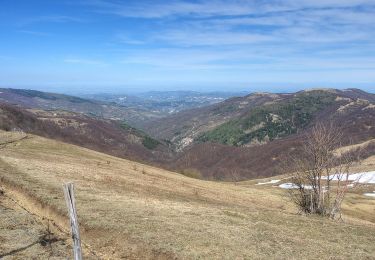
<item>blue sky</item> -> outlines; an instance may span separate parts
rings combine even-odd
[[[62,92],[115,92],[141,90],[189,89],[196,90],[245,90],[290,91],[307,87],[358,87],[368,90],[375,88],[375,0],[248,0],[154,1],[132,0],[127,1],[111,0],[0,0],[0,86],[5,87],[21,87]]]

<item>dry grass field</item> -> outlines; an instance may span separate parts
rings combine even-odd
[[[38,216],[35,216],[29,213],[19,206],[13,201],[5,196],[0,199],[0,259],[8,260],[15,259],[66,259],[67,253],[72,250],[67,237],[59,234],[51,234],[51,229],[48,233],[48,226],[41,222]]]
[[[17,136],[8,137],[15,141],[0,146],[0,183],[5,195],[0,196],[0,201],[5,201],[5,196],[13,198],[24,207],[40,218],[41,224],[48,219],[53,222],[56,235],[69,237],[58,229],[68,230],[67,212],[62,189],[62,183],[70,181],[75,182],[78,214],[86,259],[290,259],[375,259],[375,198],[362,196],[362,190],[350,192],[344,206],[344,222],[336,222],[316,217],[308,217],[299,215],[286,197],[286,191],[269,185],[254,185],[258,181],[251,181],[235,183],[224,183],[205,181],[190,178],[171,172],[40,137],[30,135],[17,142]],[[15,240],[20,235],[10,228],[0,231],[1,251],[10,251],[20,246],[8,240]],[[50,257],[35,248],[20,252],[19,259],[25,258],[46,259]],[[71,256],[70,247],[55,243],[56,251],[54,258]],[[367,191],[375,188],[369,186],[360,188]],[[5,220],[1,216],[0,223]]]

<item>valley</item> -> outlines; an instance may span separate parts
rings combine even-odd
[[[25,89],[20,89],[0,88],[0,101],[12,105],[18,105],[26,108],[48,110],[65,110],[70,112],[81,113],[94,118],[105,118],[115,120],[126,121],[134,125],[140,124],[144,121],[153,118],[161,117],[160,113],[155,113],[149,110],[120,105],[115,103],[105,102],[97,100],[91,100],[78,97],[61,94],[51,93]]]
[[[343,223],[319,217],[302,217],[295,206],[288,198],[289,189],[294,187],[290,175],[282,166],[289,156],[300,153],[302,140],[316,122],[336,121],[346,139],[335,151],[337,155],[360,150],[361,164],[352,169],[352,173],[373,172],[375,168],[375,124],[374,95],[356,90],[313,90],[290,94],[255,93],[242,97],[232,98],[216,104],[184,111],[148,122],[141,131],[125,120],[86,113],[80,102],[98,102],[79,100],[79,105],[71,107],[73,98],[59,97],[49,93],[28,96],[22,91],[22,100],[13,96],[0,105],[0,209],[4,216],[13,216],[12,223],[2,221],[0,238],[5,256],[65,259],[70,254],[69,227],[62,189],[62,183],[71,182],[75,184],[84,256],[88,259],[236,259],[265,259],[274,258],[285,259],[292,255],[299,258],[333,258],[339,254],[341,259],[373,259],[375,224],[375,201],[372,195],[375,190],[375,183],[366,182],[349,190],[343,205]],[[17,243],[10,239],[12,234],[23,235],[19,225],[27,226],[30,231]],[[185,145],[180,140],[192,140]],[[61,100],[53,106],[54,98]],[[43,107],[44,100],[51,103]]]
[[[288,94],[254,93],[241,97],[230,98],[221,102],[199,108],[190,109],[156,119],[149,118],[142,123],[133,124],[125,119],[109,117],[104,114],[100,116],[87,113],[82,108],[82,102],[104,102],[100,101],[81,100],[76,107],[71,101],[68,106],[65,100],[74,100],[74,97],[66,96],[61,97],[56,94],[37,92],[27,96],[28,91],[7,90],[11,93],[23,93],[16,95],[1,94],[3,99],[10,98],[2,106],[3,114],[0,118],[0,127],[5,130],[17,129],[30,133],[78,145],[123,158],[143,162],[198,178],[213,180],[235,181],[274,176],[283,173],[281,168],[284,158],[290,154],[297,154],[302,138],[316,122],[334,122],[347,137],[342,145],[355,144],[373,139],[375,135],[375,95],[356,89],[341,90],[329,89],[314,89]],[[363,147],[364,158],[375,152],[373,144]],[[57,103],[65,106],[57,108],[52,97],[59,100]],[[137,113],[128,112],[131,118],[137,117]],[[49,108],[39,108],[46,103]],[[10,105],[19,100],[23,101]]]
[[[107,93],[99,94],[92,94],[80,95],[84,98],[94,100],[98,100],[106,102],[114,103],[128,107],[131,107],[137,109],[148,110],[151,112],[160,114],[162,116],[166,116],[177,113],[181,111],[210,105],[221,102],[228,98],[244,95],[244,92],[209,92],[185,91],[147,91],[149,92],[144,92],[128,94],[111,94]]]

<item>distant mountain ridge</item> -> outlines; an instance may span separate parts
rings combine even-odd
[[[238,117],[247,112],[248,110],[268,102],[272,102],[276,100],[285,98],[289,94],[271,95],[266,95],[263,93],[256,93],[241,97],[234,97],[213,105],[180,112],[174,115],[160,119],[153,120],[146,123],[144,129],[147,129],[148,133],[157,138],[170,140],[176,147],[178,151],[190,145],[199,136],[205,132],[209,131],[233,118]]]
[[[156,137],[169,140],[175,144],[177,150],[182,150],[197,143],[206,142],[212,142],[236,146],[245,146],[262,143],[297,133],[305,128],[323,111],[331,107],[360,100],[371,104],[375,102],[375,95],[356,89],[339,90],[331,89],[312,89],[289,94],[255,93],[242,97],[229,99],[223,102],[209,106],[181,112],[175,115],[159,119],[146,123],[146,128],[150,134]]]
[[[260,176],[272,176],[280,173],[283,161],[289,154],[298,153],[305,135],[316,122],[328,123],[334,122],[342,131],[344,138],[342,145],[355,144],[375,139],[375,95],[355,89],[345,90],[331,90],[309,90],[283,96],[270,103],[265,101],[260,105],[251,108],[208,131],[201,132],[179,154],[172,167],[179,169],[189,169],[198,171],[207,179],[234,179],[238,180]],[[375,145],[363,146],[363,156],[375,155]],[[203,118],[205,117],[204,111],[194,111]],[[294,130],[292,122],[293,116],[296,121]],[[170,126],[160,123],[166,130]],[[275,94],[264,94],[271,98]],[[204,109],[211,111],[214,107]],[[184,133],[190,133],[186,128]],[[225,107],[227,103],[220,104]],[[164,119],[168,123],[168,118]],[[255,96],[259,94],[251,94]],[[253,131],[245,131],[249,129]]]
[[[156,163],[160,159],[169,155],[168,146],[152,138],[143,132],[118,121],[90,117],[83,114],[60,110],[25,109],[25,108],[4,103],[0,103],[0,129],[8,131],[23,131],[29,133],[70,143],[124,158],[128,158],[139,161],[147,161],[151,163]]]
[[[268,103],[253,109],[244,114],[221,125],[197,138],[198,141],[206,142],[210,141],[230,145],[238,146],[256,144],[267,142],[296,133],[308,125],[312,121],[315,114],[334,103],[336,96],[335,94],[323,91],[314,91],[312,92],[306,92],[298,93],[280,102],[276,102]]]
[[[147,121],[151,119],[160,117],[159,113],[154,113],[150,111],[123,106],[118,104],[94,100],[91,100],[73,96],[32,90],[22,89],[0,88],[0,102],[21,106],[27,108],[34,108],[48,110],[64,110],[87,115],[93,117],[103,118],[122,121],[125,121],[135,126],[142,124],[143,121]]]
[[[192,176],[215,180],[239,180],[272,176],[280,174],[280,166],[287,154],[299,152],[300,144],[306,134],[316,122],[335,122],[342,129],[345,139],[343,145],[362,143],[375,138],[375,95],[356,89],[341,90],[329,89],[314,89],[285,94],[264,93],[254,93],[241,97],[231,98],[216,104],[184,111],[161,119],[144,119],[141,124],[143,131],[138,130],[131,122],[117,119],[111,120],[90,111],[91,108],[106,107],[109,103],[62,96],[50,93],[23,91],[0,91],[0,101],[1,107],[0,128],[7,130],[17,128],[36,134],[82,146],[121,157],[146,162]],[[366,156],[375,155],[375,145],[367,145],[363,147]],[[107,110],[105,115],[111,118],[110,110]],[[73,108],[82,112],[67,111]],[[20,103],[14,104],[19,99]]]

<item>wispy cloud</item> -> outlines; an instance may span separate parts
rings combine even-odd
[[[370,0],[286,0],[282,1],[274,0],[267,1],[255,0],[237,0],[233,1],[221,0],[209,0],[193,2],[172,0],[173,1],[127,1],[123,3],[107,0],[92,0],[85,3],[98,8],[102,12],[107,12],[126,17],[157,18],[176,16],[190,16],[201,17],[224,16],[233,16],[259,14],[278,12],[286,12],[300,10],[308,8],[345,8],[356,7],[365,5],[374,7],[375,3]]]
[[[172,0],[167,2],[157,1],[128,1],[125,3],[104,0],[86,1],[86,3],[90,5],[98,8],[97,11],[111,13],[126,17],[159,18],[182,15],[206,16],[219,15],[240,15],[255,10],[254,3],[250,8],[250,5],[242,6],[238,3],[233,3],[221,1],[215,1],[195,2],[195,3],[184,1],[174,1]],[[241,3],[245,1],[237,1]]]
[[[102,11],[125,17],[152,18],[162,21],[154,33],[147,31],[143,39],[139,37],[133,39],[130,35],[122,34],[123,42],[136,44],[155,43],[159,42],[176,46],[212,46],[254,44],[258,44],[270,42],[291,43],[336,43],[362,41],[367,42],[375,42],[375,24],[373,20],[375,13],[375,2],[367,0],[318,1],[306,0],[297,1],[293,0],[279,1],[202,1],[196,2],[174,1],[168,4],[157,1],[153,3],[142,1],[135,2],[131,1],[125,5],[103,0],[98,0],[92,3],[98,7],[100,6]],[[155,23],[156,28],[159,23]]]
[[[317,70],[375,70],[375,61],[370,57],[358,57],[354,56],[350,57],[343,56],[346,50],[337,51],[332,58],[332,54],[319,55],[319,52],[313,57],[307,57],[303,54],[299,54],[293,49],[280,49],[274,48],[274,52],[270,54],[267,47],[259,47],[254,48],[243,47],[235,50],[231,49],[212,50],[208,49],[204,50],[198,49],[189,50],[183,49],[163,49],[144,51],[145,50],[125,54],[122,63],[132,65],[141,65],[148,66],[160,69],[177,70],[225,70],[230,69],[254,71],[254,70],[273,71],[284,71]],[[341,59],[336,57],[342,55]]]
[[[188,29],[183,31],[177,30],[171,30],[163,32],[153,36],[153,39],[161,41],[168,43],[172,45],[187,46],[212,46],[235,45],[250,44],[266,42],[274,41],[276,39],[271,35],[256,33],[235,32],[231,31],[207,31],[203,29],[202,30],[196,29]]]
[[[118,5],[113,5],[109,8],[117,8],[115,15],[127,16],[132,9],[130,16],[139,16],[147,19],[151,18],[162,21],[153,34],[148,31],[143,36],[143,44],[151,46],[160,45],[165,47],[138,50],[134,50],[124,57],[123,63],[149,66],[157,69],[176,70],[215,70],[262,71],[266,72],[311,71],[363,71],[363,75],[369,75],[368,71],[375,70],[375,54],[373,50],[375,43],[375,25],[371,19],[375,14],[374,2],[369,1],[349,0],[337,1],[332,0],[324,1],[298,1],[289,0],[285,1],[201,1],[191,5],[181,1],[174,1],[172,5],[156,4],[157,8],[147,9],[143,1],[142,5],[135,3],[125,10]],[[132,38],[128,35],[127,41]],[[164,10],[158,12],[159,8]]]
[[[10,17],[10,34],[15,31],[36,36],[45,36],[44,31],[51,33],[51,37],[30,40],[30,50],[36,46],[43,51],[45,46],[46,53],[37,53],[47,60],[57,53],[65,53],[61,62],[65,62],[65,67],[74,68],[76,74],[90,72],[88,79],[100,77],[137,80],[152,79],[186,81],[200,80],[209,81],[245,81],[249,79],[287,81],[295,77],[302,81],[313,81],[321,75],[325,80],[354,80],[358,79],[375,82],[375,58],[375,2],[371,0],[178,0],[166,1],[162,0],[69,0],[69,6],[65,6],[55,15],[58,4],[52,10],[37,8],[27,16],[21,13],[15,18]],[[94,76],[92,71],[106,72]],[[7,38],[17,37],[21,35],[14,34]]]
[[[125,44],[136,45],[141,45],[146,43],[145,40],[141,40],[137,39],[125,34],[126,33],[117,33],[115,37],[117,41],[118,41]]]
[[[63,60],[66,63],[76,64],[83,65],[87,65],[104,66],[108,66],[108,64],[104,62],[97,60],[88,59],[76,58],[67,58]]]
[[[63,15],[41,15],[43,16],[38,16],[26,18],[21,20],[18,22],[18,26],[26,26],[41,23],[79,23],[86,22],[84,19],[76,17]]]
[[[24,34],[25,34],[37,36],[50,36],[51,34],[49,33],[37,31],[29,30],[18,30],[16,31]]]

